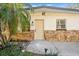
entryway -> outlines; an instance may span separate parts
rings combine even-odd
[[[44,20],[42,19],[36,19],[35,22],[35,33],[34,37],[35,35],[34,39],[37,40],[44,40]]]

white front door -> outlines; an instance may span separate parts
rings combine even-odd
[[[33,39],[38,40],[43,40],[44,38],[44,21],[42,19],[38,19],[36,20],[35,21],[35,38]]]

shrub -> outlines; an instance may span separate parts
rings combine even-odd
[[[7,47],[2,50],[0,50],[0,56],[29,56],[33,54],[30,52],[21,52],[21,50],[18,46],[14,45],[10,46],[12,47]]]

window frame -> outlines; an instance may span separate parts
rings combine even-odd
[[[66,30],[66,19],[56,19],[56,30]]]

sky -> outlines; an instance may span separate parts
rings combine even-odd
[[[31,4],[33,7],[42,6],[50,6],[59,7],[63,7],[61,8],[69,7],[67,6],[71,4],[69,3],[33,3]]]

